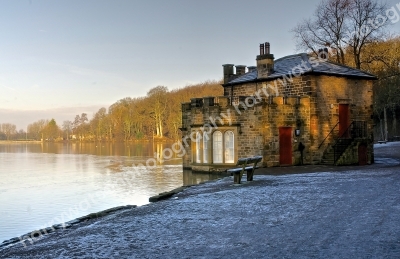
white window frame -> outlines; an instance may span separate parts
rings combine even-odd
[[[229,130],[224,133],[224,162],[227,163],[234,163],[235,161],[235,136],[233,131],[232,131]]]
[[[195,159],[196,163],[201,163],[201,136],[200,132],[197,132],[196,135],[196,146]]]
[[[220,131],[214,131],[212,140],[213,144],[213,163],[223,163],[223,141],[223,133]],[[220,139],[217,142],[217,136],[218,134]]]
[[[209,142],[209,134],[206,133],[208,132],[204,132],[203,135],[203,163],[209,163],[208,144]]]

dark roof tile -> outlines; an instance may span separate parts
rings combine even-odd
[[[322,74],[338,76],[355,77],[365,78],[370,79],[376,79],[376,76],[360,70],[331,62],[329,61],[321,60],[311,57],[304,53],[288,56],[275,60],[274,65],[274,72],[266,78],[266,80],[271,79],[281,78],[284,76],[293,76],[310,73],[317,74]],[[254,70],[236,78],[230,81],[228,84],[236,84],[254,81],[257,79],[257,70]]]

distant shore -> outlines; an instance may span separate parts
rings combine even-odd
[[[2,144],[9,143],[40,143],[43,141],[33,140],[0,140],[1,145]]]
[[[141,139],[135,139],[122,141],[114,140],[103,140],[99,141],[93,140],[79,140],[75,139],[65,140],[50,140],[52,141],[44,140],[45,141],[39,140],[0,140],[0,143],[124,143],[149,142],[153,141],[158,143],[163,142],[175,142],[176,140],[168,138],[152,138],[154,139],[148,138],[145,138]]]

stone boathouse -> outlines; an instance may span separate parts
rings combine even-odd
[[[357,164],[369,164],[373,162],[373,115],[373,81],[377,79],[374,75],[352,68],[327,61],[327,49],[321,50],[317,58],[304,53],[288,56],[275,60],[274,55],[270,53],[270,43],[260,44],[260,53],[256,58],[256,66],[248,66],[228,64],[223,65],[223,80],[224,96],[215,97],[193,98],[190,103],[182,103],[182,125],[181,129],[187,153],[183,158],[183,167],[196,171],[222,171],[235,165],[238,158],[257,156],[263,156],[263,166],[267,167],[306,164],[330,164],[334,165]]]

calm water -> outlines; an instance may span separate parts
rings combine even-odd
[[[182,172],[181,159],[176,156],[169,160],[150,168],[134,169],[133,164],[146,163],[147,159],[152,158],[154,153],[170,147],[170,144],[154,143],[113,144],[105,143],[98,144],[92,143],[87,144],[75,143],[68,144],[62,143],[32,143],[8,144],[2,143],[0,147],[0,241],[21,235],[34,230],[60,223],[94,212],[117,206],[132,204],[141,205],[148,203],[148,198],[159,193],[187,184],[194,184],[211,179],[209,175],[194,175],[190,172]]]

